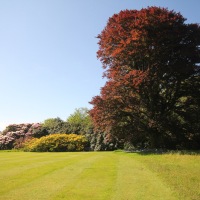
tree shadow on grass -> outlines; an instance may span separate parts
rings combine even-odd
[[[174,154],[178,155],[176,154],[181,155],[200,155],[200,150],[169,150],[153,149],[139,149],[141,150],[125,151],[127,153],[136,153],[142,155],[161,155]]]

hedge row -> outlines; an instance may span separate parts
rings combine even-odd
[[[46,136],[44,136],[38,139],[39,138],[34,138],[24,143],[24,149],[25,151],[38,152],[57,152],[76,151],[82,151],[86,149],[87,147],[88,142],[86,138],[85,137],[81,135],[71,134],[64,134],[56,133],[58,134],[53,134]]]

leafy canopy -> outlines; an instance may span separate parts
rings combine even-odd
[[[126,10],[114,15],[109,19],[106,28],[98,35],[99,41],[99,48],[97,55],[101,61],[105,70],[104,76],[106,76],[108,80],[106,84],[101,90],[101,94],[93,98],[91,102],[94,106],[90,113],[92,117],[96,129],[110,133],[119,138],[133,142],[134,146],[151,147],[180,148],[199,148],[200,144],[199,128],[200,120],[199,116],[200,106],[200,73],[199,69],[200,57],[200,28],[198,24],[186,24],[185,19],[181,14],[164,8],[154,7],[149,7],[141,10]]]

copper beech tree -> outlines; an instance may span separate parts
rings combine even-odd
[[[185,23],[186,19],[180,14],[165,8],[153,7],[149,7],[141,10],[126,10],[114,15],[109,19],[105,28],[98,36],[99,42],[99,48],[97,55],[101,62],[105,71],[104,75],[107,79],[105,86],[101,90],[101,95],[93,97],[91,103],[93,107],[90,111],[96,130],[108,133],[119,139],[131,142],[135,147],[162,148],[200,148],[200,73],[199,69],[200,57],[200,28],[198,24],[189,24]]]

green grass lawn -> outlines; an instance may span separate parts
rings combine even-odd
[[[134,153],[112,152],[90,152],[56,153],[41,153],[19,152],[10,152],[0,151],[0,200],[58,200],[62,199],[71,200],[146,200],[200,200],[200,155],[180,155],[176,154],[156,155],[152,154],[146,155],[142,155]]]

